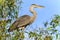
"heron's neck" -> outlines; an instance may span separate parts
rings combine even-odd
[[[31,6],[30,7],[30,11],[33,15],[31,18],[33,21],[36,17],[36,12],[32,9],[35,7]]]

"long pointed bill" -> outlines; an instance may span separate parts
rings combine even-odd
[[[44,6],[38,6],[38,8],[44,8]]]

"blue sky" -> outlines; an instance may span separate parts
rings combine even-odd
[[[43,26],[43,24],[45,21],[49,21],[51,18],[51,16],[52,18],[54,14],[59,14],[60,16],[60,0],[22,0],[23,2],[21,6],[22,6],[21,10],[19,12],[19,16],[26,15],[24,14],[32,16],[30,15],[32,15],[29,10],[29,8],[31,4],[35,4],[45,6],[45,8],[37,9],[39,8],[33,9],[37,12],[37,16],[35,20],[32,25],[34,30],[35,27],[36,29],[36,25],[40,27],[41,26]]]

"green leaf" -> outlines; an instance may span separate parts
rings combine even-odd
[[[54,27],[48,27],[47,30],[50,30]]]
[[[38,35],[34,32],[30,32],[29,34],[29,38],[36,37]]]
[[[58,34],[56,34],[56,40],[58,39]]]

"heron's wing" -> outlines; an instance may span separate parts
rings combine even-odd
[[[21,16],[19,20],[19,23],[18,27],[19,27],[29,24],[30,20],[30,16],[26,15],[22,16]]]
[[[17,28],[15,27],[17,27],[19,22],[18,21],[17,19],[15,22],[13,22],[9,29],[9,30],[13,30]]]
[[[12,26],[9,26],[11,27],[7,30],[12,31],[18,28],[19,27],[20,28],[21,27],[25,27],[28,23],[29,25],[30,20],[30,16],[26,15],[22,16],[13,23]]]
[[[18,20],[17,20],[11,25],[16,26],[18,25]]]

